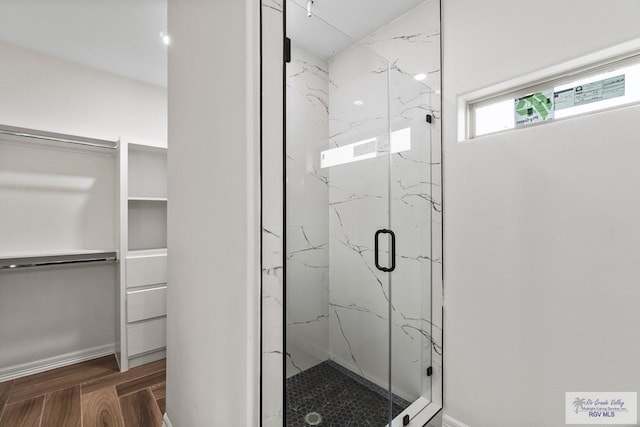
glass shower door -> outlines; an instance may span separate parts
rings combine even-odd
[[[434,306],[440,319],[441,293],[432,293],[433,283],[440,283],[440,234],[439,139],[439,60],[439,2],[422,2],[407,10],[394,2],[371,6],[387,17],[385,22],[371,23],[367,33],[353,31],[351,18],[345,19],[343,3],[286,0],[286,31],[291,38],[291,62],[286,65],[286,180],[284,300],[273,302],[285,306],[285,347],[283,353],[286,372],[284,416],[286,426],[333,425],[405,426],[420,412],[421,423],[441,401],[441,322],[432,323]],[[370,12],[360,17],[364,23],[376,15]]]
[[[389,76],[390,64],[363,45],[356,45],[328,59],[308,51],[292,39],[292,61],[287,65],[286,224],[286,426],[323,425],[368,425],[384,427],[402,408],[389,399],[390,381],[390,336],[391,314],[390,272],[386,271],[392,264],[389,233],[375,233],[390,228],[389,215],[390,165]],[[312,16],[309,26],[329,25]],[[297,12],[296,5],[289,1],[288,14]],[[336,32],[335,38],[348,36]]]
[[[390,380],[390,326],[391,304],[390,276],[394,261],[391,255],[392,234],[389,219],[390,160],[389,155],[389,63],[362,45],[356,45],[333,58],[330,64],[330,78],[336,87],[330,88],[330,148],[324,154],[325,161],[340,153],[348,162],[330,167],[329,173],[330,197],[330,332],[332,361],[356,374],[355,378],[363,392],[354,390],[354,396],[359,396],[356,408],[361,412],[355,417],[361,425],[385,426],[390,422],[394,408],[389,398]]]
[[[396,267],[391,276],[392,315],[391,338],[391,365],[393,398],[401,402],[406,411],[394,421],[393,426],[403,426],[405,415],[411,419],[427,406],[431,399],[432,349],[433,342],[432,309],[432,210],[439,208],[432,197],[438,182],[432,179],[432,151],[431,137],[433,117],[432,98],[436,94],[428,85],[426,79],[417,79],[414,74],[403,72],[398,66],[390,69],[390,132],[391,136],[390,175],[390,227],[396,235],[395,250]]]

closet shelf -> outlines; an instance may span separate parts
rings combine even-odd
[[[117,149],[118,142],[114,141],[103,140],[72,135],[63,134],[38,130],[2,125],[0,125],[0,134],[22,140],[37,140],[60,143],[70,144],[84,146],[93,148],[97,148],[113,150]]]
[[[146,143],[138,142],[133,142],[128,139],[128,144],[130,148],[134,150],[147,152],[154,153],[167,153],[167,147],[165,146],[157,145],[153,143],[145,142]]]
[[[132,196],[127,198],[130,201],[140,201],[159,202],[167,202],[169,198],[163,197],[138,197]]]
[[[167,248],[159,248],[157,249],[130,250],[127,254],[126,259],[142,258],[148,257],[167,256]]]
[[[95,250],[52,250],[50,251],[26,252],[4,253],[0,253],[0,269],[13,269],[31,267],[49,266],[84,263],[95,262],[111,262],[117,260],[117,252],[113,251]]]

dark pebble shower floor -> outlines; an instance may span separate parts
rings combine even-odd
[[[322,420],[319,426],[325,427],[385,427],[388,423],[388,416],[389,404],[386,391],[380,387],[361,377],[351,372],[331,361],[326,361],[305,371],[286,379],[286,427],[306,427],[310,425],[305,422],[305,415],[314,412],[320,414]],[[394,395],[393,414],[394,418],[410,404]]]

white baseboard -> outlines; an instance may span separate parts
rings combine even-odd
[[[166,351],[164,348],[163,350],[150,352],[139,356],[134,357],[129,359],[129,369],[130,369],[149,363],[166,358]]]
[[[163,427],[173,427],[173,426],[167,414],[165,413],[163,417]]]
[[[26,363],[12,366],[0,369],[0,382],[6,381],[34,374],[77,363],[109,355],[115,353],[115,343],[110,344],[83,350]]]
[[[443,418],[443,427],[470,427],[466,424],[465,424],[458,420],[444,413]]]

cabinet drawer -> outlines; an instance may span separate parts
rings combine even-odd
[[[166,286],[130,291],[127,294],[127,318],[128,322],[135,322],[143,320],[166,315]]]
[[[135,356],[147,352],[160,349],[166,346],[166,318],[160,318],[127,326],[128,332],[128,357]]]
[[[162,284],[167,282],[167,258],[166,252],[163,254],[127,257],[126,264],[126,281],[127,287],[133,287],[157,284]]]

